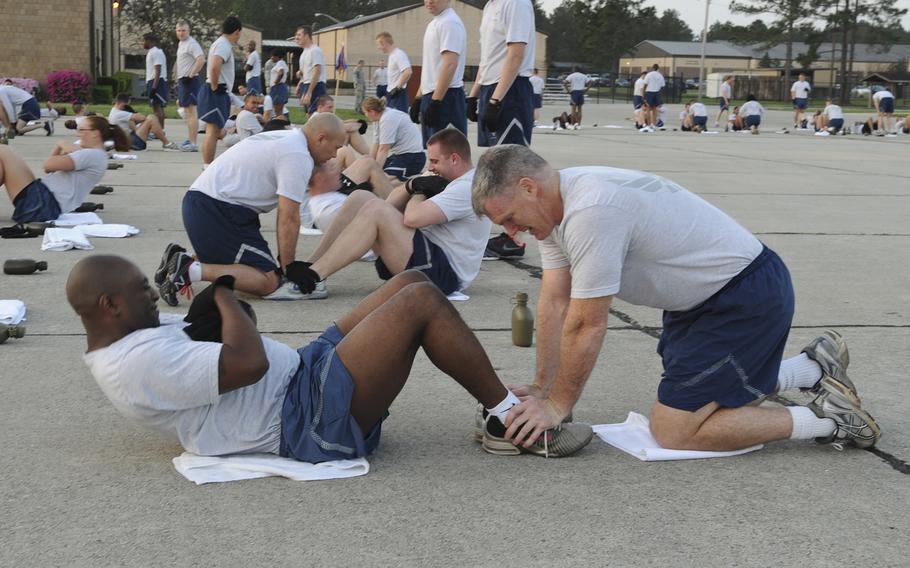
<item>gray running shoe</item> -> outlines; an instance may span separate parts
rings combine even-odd
[[[554,429],[548,430],[529,448],[516,446],[504,438],[505,428],[499,420],[494,417],[488,416],[485,423],[482,445],[483,449],[489,453],[496,455],[519,455],[523,453],[528,453],[540,456],[557,458],[570,456],[586,446],[591,440],[593,436],[593,430],[589,425],[574,423],[564,423]]]
[[[850,443],[860,448],[868,448],[874,446],[881,437],[881,429],[870,414],[862,409],[858,399],[848,393],[840,393],[826,390],[815,399],[808,406],[817,416],[834,420],[837,426],[835,431],[831,436],[815,439],[819,443]]]
[[[475,410],[473,437],[474,441],[481,443],[483,442],[485,421],[487,413],[482,403],[478,403]],[[568,423],[573,421],[573,413],[570,412],[568,416],[563,421],[563,423]]]
[[[847,368],[850,362],[849,352],[846,342],[840,334],[833,330],[826,330],[818,337],[813,340],[801,351],[818,364],[823,372],[822,378],[809,389],[803,389],[816,394],[820,392],[824,384],[839,383],[843,386],[835,389],[839,391],[845,389],[852,393],[852,397],[859,400],[855,386],[847,375]]]
[[[301,291],[297,284],[288,280],[284,280],[278,288],[270,294],[263,297],[264,300],[279,301],[314,300],[320,300],[328,297],[327,287],[324,280],[318,281],[313,292],[306,294]]]
[[[163,144],[162,149],[165,150],[174,150],[183,151],[177,144],[171,141],[166,144]]]

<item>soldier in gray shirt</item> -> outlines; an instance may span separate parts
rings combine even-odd
[[[528,230],[540,241],[543,275],[537,314],[537,369],[534,383],[515,391],[527,400],[509,411],[506,438],[517,444],[533,440],[568,417],[593,369],[607,329],[607,319],[613,298],[664,310],[663,331],[658,348],[664,370],[651,415],[651,430],[657,441],[666,448],[698,450],[733,450],[782,439],[815,439],[822,442],[849,442],[860,447],[873,446],[880,436],[880,428],[862,406],[846,370],[849,360],[846,344],[837,332],[827,331],[790,359],[781,361],[794,311],[794,294],[788,270],[779,257],[726,214],[674,182],[649,173],[605,167],[583,167],[554,170],[542,158],[524,146],[504,145],[489,149],[479,162],[472,186],[473,209],[503,226],[509,234]],[[809,405],[784,408],[759,408],[756,404],[769,394],[794,388],[806,389],[817,395]]]

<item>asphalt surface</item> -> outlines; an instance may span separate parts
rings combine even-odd
[[[885,434],[876,451],[844,450],[803,442],[779,442],[753,454],[728,459],[644,464],[596,439],[575,457],[561,460],[487,455],[470,438],[474,406],[471,397],[419,355],[410,381],[392,408],[369,476],[349,480],[305,483],[274,478],[197,487],[176,473],[170,462],[182,449],[126,422],[105,399],[80,359],[86,345],[81,325],[64,300],[64,282],[71,267],[88,252],[40,252],[40,239],[0,240],[0,257],[46,259],[49,271],[29,276],[0,276],[0,299],[18,298],[28,303],[28,337],[0,345],[0,480],[0,566],[797,566],[907,566],[910,552],[910,448],[907,369],[910,356],[910,171],[907,167],[910,138],[816,137],[804,132],[773,133],[790,122],[790,113],[770,112],[762,135],[634,132],[625,105],[587,105],[583,131],[535,131],[532,147],[558,167],[594,164],[648,170],[673,179],[729,213],[780,254],[792,272],[797,294],[797,311],[786,355],[795,354],[821,330],[831,326],[845,334],[851,349],[850,375]],[[125,255],[151,275],[167,242],[187,242],[179,212],[180,199],[201,168],[200,154],[165,152],[153,141],[149,150],[104,178],[116,191],[89,199],[103,202],[106,222],[135,224],[143,232],[129,239],[92,239],[96,252]],[[574,415],[588,423],[620,422],[629,411],[649,412],[661,371],[655,348],[661,313],[617,301],[601,357]],[[539,256],[532,241],[523,264],[488,261],[458,309],[480,338],[505,383],[532,380],[535,352],[510,345],[510,298],[525,290],[537,305]],[[379,284],[370,265],[359,263],[330,278],[328,300],[288,304],[253,301],[263,333],[296,347],[304,344]],[[52,139],[35,132],[11,142],[37,172],[56,140],[69,134],[60,128]],[[184,123],[168,120],[167,131],[178,142],[183,139]],[[0,198],[0,224],[7,225],[13,206]],[[263,216],[264,230],[274,245],[274,214]],[[316,246],[316,237],[301,237],[301,256]],[[562,109],[546,107],[543,121]]]

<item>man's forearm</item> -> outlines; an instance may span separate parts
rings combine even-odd
[[[443,55],[443,59],[439,69],[439,75],[435,89],[431,97],[436,100],[442,100],[444,97],[451,83],[458,65],[458,55],[453,53],[454,58],[445,56],[452,52],[447,52]]]
[[[560,349],[560,367],[548,397],[564,412],[569,412],[580,397],[585,384],[598,358],[606,331],[606,321],[602,325],[590,323],[571,313],[567,318],[562,335]]]
[[[502,100],[511,87],[517,76],[520,70],[520,66],[527,46],[523,43],[513,43],[508,45],[506,58],[502,67],[500,79],[491,97],[493,99]]]
[[[411,197],[408,193],[403,184],[394,188],[390,193],[386,199],[387,202],[398,210],[404,212],[407,205]]]
[[[192,78],[198,75],[205,63],[204,57],[201,56],[197,57],[193,68],[190,75]]]
[[[217,56],[216,61],[209,67],[208,72],[208,80],[212,91],[216,90],[218,86],[218,80],[220,76],[220,72],[222,64],[217,62]]]
[[[569,301],[568,299],[548,298],[541,296],[539,300],[537,311],[536,332],[537,336],[535,384],[540,388],[544,396],[548,396],[552,389],[560,367],[560,348],[562,337],[562,333]]]
[[[279,261],[282,269],[295,259],[297,242],[299,237],[300,221],[299,207],[296,212],[284,210],[279,209],[276,232],[278,243]]]

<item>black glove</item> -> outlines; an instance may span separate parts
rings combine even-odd
[[[287,279],[297,285],[302,293],[307,294],[311,293],[316,288],[316,283],[321,280],[320,276],[310,268],[311,263],[299,261],[293,261],[284,268],[284,273]]]
[[[424,125],[430,128],[439,128],[442,126],[438,124],[440,117],[441,109],[443,101],[434,99],[431,98],[428,106],[421,118]]]
[[[192,83],[194,78],[186,76],[187,77],[182,77],[179,79],[180,83],[184,85],[188,85]]]
[[[411,178],[406,182],[405,187],[407,192],[412,195],[420,194],[425,196],[426,198],[430,198],[442,192],[450,182],[440,175],[429,175],[427,176],[419,176]]]
[[[360,135],[364,135],[367,131],[368,127],[368,123],[367,121],[362,119],[358,119],[358,121],[361,125],[358,131]]]
[[[214,91],[215,94],[224,95],[228,93],[228,88],[226,84],[218,84],[216,89]]]
[[[228,275],[224,275],[215,280],[212,284],[196,295],[191,304],[184,321],[191,323],[209,313],[218,313],[218,309],[214,299],[215,289],[220,286],[233,290],[235,283],[235,277]]]
[[[409,110],[410,119],[416,124],[420,124],[420,108],[422,99],[418,96],[411,104]]]
[[[491,133],[496,133],[499,125],[499,117],[501,110],[501,102],[496,100],[495,104],[492,100],[487,103],[483,117],[483,125],[486,130]]]
[[[403,89],[399,87],[395,87],[387,92],[386,97],[387,100],[393,98],[399,94]]]
[[[192,340],[197,341],[222,342],[222,329],[223,321],[219,312],[213,311],[205,314],[199,317],[189,325],[182,329]],[[257,322],[257,318],[253,309],[248,303],[242,300],[237,300],[241,307],[248,315],[255,325]]]
[[[477,97],[468,97],[466,100],[467,104],[466,109],[466,115],[469,120],[473,122],[478,122],[478,101]]]

